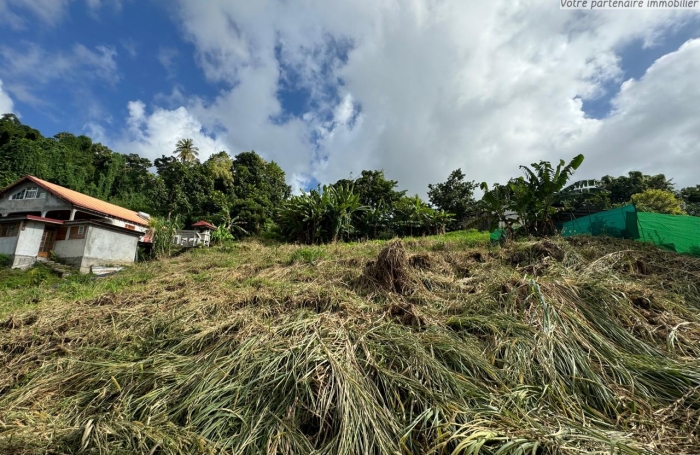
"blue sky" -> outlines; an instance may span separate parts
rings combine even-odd
[[[141,154],[152,159],[170,152],[178,138],[193,137],[205,156],[222,149],[234,154],[251,148],[280,163],[296,189],[358,174],[363,169],[382,169],[412,192],[424,194],[428,183],[441,181],[458,166],[473,180],[502,181],[518,173],[518,165],[541,159],[555,160],[583,152],[587,157],[581,177],[620,174],[636,168],[651,173],[665,172],[682,184],[695,184],[700,141],[697,114],[700,72],[700,21],[698,11],[561,11],[553,1],[507,2],[340,0],[331,3],[313,0],[302,5],[282,1],[180,0],[0,0],[0,109],[13,111],[26,123],[49,135],[64,131],[87,134],[120,152]]]
[[[116,65],[115,81],[107,81],[101,78],[81,78],[82,89],[86,90],[105,116],[113,121],[127,116],[127,103],[132,99],[155,100],[175,89],[205,97],[213,97],[221,87],[206,80],[196,65],[193,46],[183,39],[182,33],[168,11],[165,2],[125,2],[117,9],[106,7],[94,11],[81,2],[71,2],[65,14],[65,19],[52,26],[43,24],[26,11],[26,20],[43,26],[18,29],[7,27],[0,28],[0,42],[20,52],[37,45],[47,54],[70,53],[73,46],[82,45],[93,51],[102,46],[113,51]],[[62,131],[81,132],[85,124],[95,119],[84,105],[83,92],[76,89],[74,80],[59,79],[35,89],[35,93],[51,105],[39,106],[17,100],[17,110],[21,112],[23,121],[50,135]],[[13,62],[0,57],[0,67],[12,67]]]
[[[689,40],[700,37],[700,22],[696,19],[675,27],[670,28],[654,45],[645,45],[644,39],[639,38],[623,46],[619,51],[621,61],[622,79],[626,80],[632,78],[637,79],[641,78],[649,67],[659,58],[678,49],[681,45]],[[609,114],[611,109],[610,102],[619,89],[619,83],[610,80],[605,86],[605,95],[583,103],[583,108],[587,115],[593,118],[603,118]]]

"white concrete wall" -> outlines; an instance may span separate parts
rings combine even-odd
[[[84,239],[79,239],[57,240],[54,246],[53,251],[61,260],[70,265],[79,268],[81,267],[87,238],[87,234]],[[86,227],[86,231],[90,228]]]
[[[86,239],[84,238],[82,239],[76,239],[62,240],[56,241],[53,251],[61,258],[67,258],[78,257],[82,257],[85,249]]]
[[[44,224],[42,223],[31,221],[23,221],[19,233],[15,254],[19,256],[32,256],[36,257],[38,254],[44,230]]]
[[[36,258],[38,254],[44,230],[44,224],[31,221],[23,221],[20,227],[19,233],[13,259],[12,267],[17,268],[28,268],[36,262]]]
[[[89,226],[85,241],[86,241],[84,255],[81,266],[81,272],[88,272],[91,265],[127,264],[134,262],[136,254],[138,238],[137,236],[119,232],[97,226]]]

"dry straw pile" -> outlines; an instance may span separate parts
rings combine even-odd
[[[13,290],[2,297],[6,311],[0,318],[0,453],[287,454],[453,454],[700,453],[700,261],[628,242],[600,239],[554,240],[520,243],[499,251],[438,239],[321,247],[265,246],[251,241],[209,251],[195,251],[171,260],[141,265],[109,279],[49,288]]]

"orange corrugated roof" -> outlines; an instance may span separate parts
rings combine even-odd
[[[217,228],[210,223],[206,221],[200,220],[192,225],[192,227],[205,227],[214,230]]]
[[[26,180],[30,180],[56,196],[61,198],[71,203],[76,207],[85,209],[144,226],[149,224],[135,212],[130,210],[101,200],[40,179],[33,176],[27,176],[7,187],[3,192]]]

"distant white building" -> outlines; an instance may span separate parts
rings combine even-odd
[[[211,239],[211,232],[217,228],[206,221],[198,221],[192,225],[192,230],[178,230],[173,239],[173,243],[186,248],[204,246],[209,247]]]
[[[0,191],[0,254],[11,255],[11,266],[15,268],[28,268],[36,262],[53,254],[64,262],[77,268],[84,273],[88,273],[93,265],[97,266],[134,263],[136,257],[138,240],[145,236],[148,226],[147,220],[135,212],[31,176],[26,176]]]

